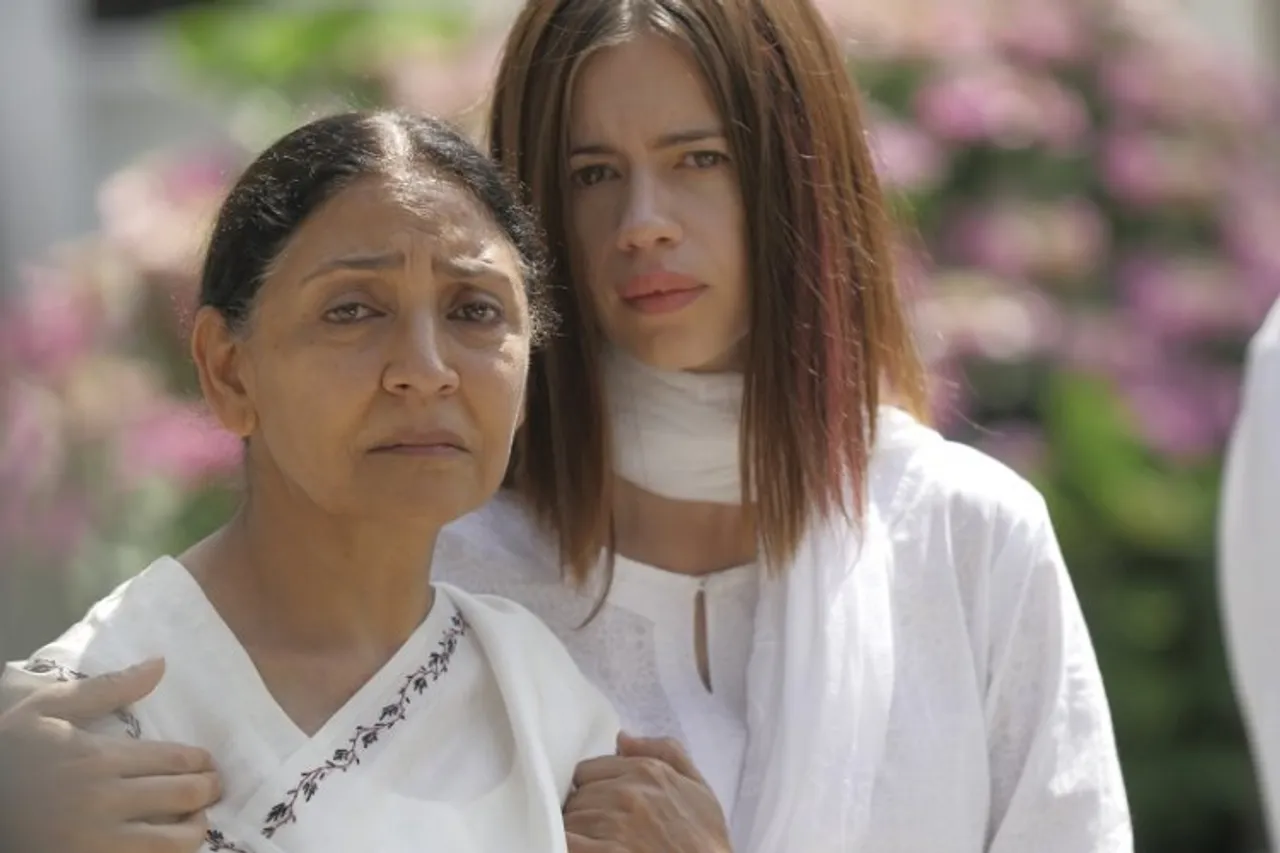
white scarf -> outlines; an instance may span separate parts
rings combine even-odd
[[[792,563],[779,579],[762,579],[748,673],[748,741],[731,833],[736,853],[831,853],[858,850],[867,831],[874,783],[884,748],[893,683],[893,640],[888,625],[893,554],[881,503],[873,494],[857,527],[841,517],[814,519]],[[736,504],[741,502],[739,455],[743,378],[736,374],[663,373],[613,350],[606,355],[605,382],[617,474],[649,492],[677,500]],[[880,428],[914,421],[897,410],[880,410]]]

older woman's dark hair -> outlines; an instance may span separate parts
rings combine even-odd
[[[201,277],[199,304],[217,309],[234,331],[242,328],[250,316],[253,302],[273,262],[305,220],[330,198],[358,179],[378,175],[407,186],[430,175],[452,181],[472,194],[514,246],[521,261],[535,339],[546,333],[551,319],[543,286],[544,251],[536,217],[521,203],[497,166],[463,135],[439,119],[392,111],[345,113],[322,118],[289,133],[263,152],[244,172],[225,199],[214,226]]]

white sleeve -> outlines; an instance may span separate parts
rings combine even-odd
[[[1113,733],[1111,717],[1093,647],[1043,500],[1035,494],[1033,507],[1021,507],[998,543],[989,578],[989,661],[986,708],[992,786],[988,853],[1128,853],[1133,850],[1131,821]]]
[[[1245,723],[1249,733],[1273,842],[1280,845],[1280,672],[1275,663],[1275,649],[1280,646],[1280,495],[1280,301],[1252,342],[1246,365],[1242,403],[1226,459],[1219,524],[1219,582],[1226,642]]]

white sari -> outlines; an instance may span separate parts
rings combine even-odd
[[[187,571],[177,561],[164,557],[95,606],[84,620],[23,664],[10,667],[4,681],[64,680],[118,669],[158,655],[167,658],[166,676],[155,692],[106,726],[135,738],[171,740],[201,747],[213,754],[224,783],[224,798],[209,812],[211,827],[204,850],[267,853],[474,851],[565,851],[561,808],[579,760],[614,752],[618,723],[610,704],[585,680],[555,637],[530,613],[503,599],[469,594],[439,583],[432,612],[385,665],[312,736],[299,729],[272,698],[249,658]]]

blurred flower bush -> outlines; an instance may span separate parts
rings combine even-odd
[[[907,231],[899,261],[936,377],[935,414],[944,431],[992,452],[1036,481],[1049,499],[1106,675],[1142,851],[1230,851],[1260,847],[1254,783],[1221,653],[1213,565],[1213,526],[1221,451],[1235,412],[1242,347],[1280,288],[1280,163],[1275,93],[1211,50],[1164,4],[1094,0],[817,0],[849,47],[850,68],[867,94],[870,140]],[[102,190],[102,231],[32,270],[0,315],[0,378],[5,426],[0,444],[0,542],[12,556],[0,576],[6,632],[31,642],[155,554],[200,537],[225,515],[240,448],[200,415],[185,354],[183,321],[194,300],[196,262],[210,215],[231,176],[250,152],[305,116],[340,106],[392,103],[476,122],[511,3],[491,2],[417,12],[366,10],[302,13],[243,7],[189,15],[176,24],[177,43],[201,81],[235,95],[238,106],[226,149],[145,160]]]

